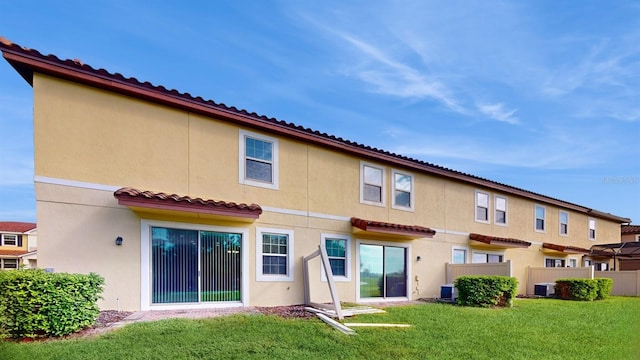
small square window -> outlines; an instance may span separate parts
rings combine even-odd
[[[452,251],[452,263],[455,264],[465,264],[467,261],[467,249],[455,248]]]

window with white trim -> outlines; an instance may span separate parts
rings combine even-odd
[[[392,172],[393,190],[392,207],[395,208],[405,210],[413,210],[414,197],[413,184],[413,176],[411,175],[393,170]]]
[[[609,269],[609,263],[605,262],[594,262],[593,264],[595,272],[596,271],[608,271]]]
[[[570,258],[569,261],[568,267],[577,267],[577,259],[573,258]]]
[[[0,245],[7,246],[18,246],[18,236],[14,234],[2,234],[1,237],[2,237],[2,241]]]
[[[559,258],[547,258],[549,257],[545,258],[545,267],[549,268],[552,267],[565,267],[565,259]]]
[[[499,263],[503,262],[504,258],[504,255],[499,253],[481,252],[473,252],[472,257],[472,263]]]
[[[452,263],[455,264],[463,264],[467,263],[467,256],[468,250],[467,248],[457,247],[453,247],[452,250]]]
[[[544,232],[546,228],[546,208],[542,206],[536,204],[535,209],[535,230],[539,232]]]
[[[499,225],[507,225],[507,198],[500,196],[495,196],[495,209],[494,222]]]
[[[384,206],[386,193],[385,190],[385,172],[384,168],[361,162],[361,182],[360,201],[363,203],[375,205]]]
[[[256,234],[257,256],[256,263],[257,281],[293,281],[293,231],[289,230],[262,228],[256,228]]]
[[[596,223],[595,219],[590,218],[588,221],[589,226],[589,230],[588,235],[590,240],[595,240],[596,238]]]
[[[475,220],[481,222],[489,222],[489,194],[484,192],[476,191],[475,195],[476,199],[475,204]]]
[[[278,139],[258,134],[240,130],[239,135],[239,161],[239,182],[243,184],[273,189],[278,189]]]
[[[564,211],[560,211],[559,214],[559,234],[564,236],[568,235],[568,227],[569,215],[568,213]]]
[[[0,259],[0,264],[2,269],[5,270],[18,269],[18,265],[19,263],[18,259]]]
[[[326,249],[330,265],[335,281],[350,281],[351,274],[350,273],[350,254],[351,238],[345,235],[321,234],[321,243]],[[326,280],[326,275],[323,270],[322,278]]]

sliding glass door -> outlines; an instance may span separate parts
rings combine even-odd
[[[374,298],[407,297],[407,248],[395,246],[368,244],[360,244],[359,249],[360,271],[360,298]]]
[[[233,233],[152,227],[151,232],[151,263],[152,285],[152,304],[236,301],[241,301],[241,257],[242,234]]]

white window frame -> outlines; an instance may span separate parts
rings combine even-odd
[[[292,230],[271,228],[264,228],[260,227],[256,229],[256,281],[269,282],[290,282],[294,281],[294,263],[293,259],[294,255],[294,231]],[[263,234],[269,234],[286,235],[288,236],[287,249],[287,275],[262,274],[263,264],[263,253],[262,249],[263,241]]]
[[[476,251],[472,251],[471,258],[471,263],[475,263],[473,260],[475,254],[495,255],[502,256],[502,261],[499,263],[503,263],[506,262],[505,252],[503,251],[490,251],[482,250],[478,250]]]
[[[16,234],[2,234],[1,237],[2,237],[2,241],[0,244],[0,245],[5,246],[15,246],[17,247],[19,242],[18,241],[18,235]],[[13,237],[12,241],[16,243],[13,244],[7,244],[6,242],[8,237]]]
[[[360,167],[360,203],[370,205],[379,206],[383,207],[386,206],[386,194],[387,180],[386,171],[385,167],[362,161],[361,160]],[[381,170],[382,174],[381,197],[381,202],[377,202],[368,200],[365,200],[364,195],[365,182],[364,173],[365,167],[368,167],[376,169]]]
[[[238,233],[242,235],[242,258],[241,299],[240,303],[244,306],[249,306],[250,293],[249,282],[249,255],[250,249],[249,232],[247,228],[224,227],[192,223],[187,223],[141,219],[140,224],[141,229],[140,236],[140,248],[141,252],[140,261],[140,306],[142,311],[153,310],[196,309],[235,307],[240,305],[237,303],[217,303],[213,302],[188,304],[172,304],[164,305],[151,303],[152,282],[151,259],[151,227],[161,227],[178,229]]]
[[[392,199],[392,208],[400,210],[409,211],[414,211],[414,200],[415,198],[414,193],[415,185],[414,187],[415,178],[413,175],[407,172],[392,169],[391,173],[392,193],[391,197]],[[395,180],[396,175],[407,176],[409,177],[411,182],[410,185],[410,189],[409,198],[410,206],[405,206],[396,204],[396,178]]]
[[[474,218],[476,222],[484,223],[489,224],[491,220],[491,197],[489,193],[483,191],[477,190],[474,193],[474,198],[475,196],[474,203]],[[487,196],[487,219],[479,219],[478,216],[479,198],[477,197],[481,194]]]
[[[326,249],[326,239],[346,240],[345,251],[345,276],[338,276],[334,275],[334,281],[341,282],[346,282],[351,281],[351,236],[346,235],[342,234],[335,234],[321,233],[321,246]],[[321,263],[321,281],[327,281],[327,276]]]
[[[454,262],[455,256],[455,252],[458,251],[463,251],[465,252],[465,256],[464,261],[462,264],[468,264],[470,260],[469,259],[470,252],[468,247],[458,246],[452,246],[451,255],[451,264],[460,264]]]
[[[503,196],[496,195],[495,197],[494,195],[494,224],[498,225],[499,226],[507,226],[508,224],[508,198]],[[505,218],[504,216],[505,222],[503,222],[505,223],[497,222],[497,218],[496,214],[498,210],[499,212],[498,205],[498,199],[502,199],[504,200],[505,208],[504,207]]]
[[[595,241],[597,237],[597,227],[596,220],[593,218],[588,218],[588,236],[589,240]],[[592,234],[592,230],[593,232],[593,237]]]
[[[567,262],[568,262],[567,266],[570,267],[577,267],[578,265],[578,259],[574,258],[569,258]]]
[[[20,268],[20,263],[19,259],[15,258],[3,258],[5,259],[0,259],[1,263],[1,269],[4,270],[16,270]],[[7,260],[10,260],[15,261],[16,266],[15,267],[7,268],[6,265]]]
[[[560,210],[558,219],[559,225],[558,231],[560,236],[567,237],[569,236],[569,213],[565,211]],[[563,233],[562,230],[562,215],[565,214],[566,216],[567,221],[566,222],[566,233]]]
[[[260,134],[243,130],[239,130],[239,183],[242,184],[259,187],[275,190],[279,189],[279,149],[278,139]],[[261,181],[254,179],[246,178],[246,138],[251,138],[262,141],[272,143],[272,181],[270,182]]]
[[[545,233],[547,228],[547,218],[546,213],[547,215],[546,207],[541,205],[535,204],[534,207],[534,231],[540,233]],[[542,220],[543,220],[543,228],[538,230],[537,225],[537,221],[538,219],[537,214],[537,210],[538,208],[542,208],[544,212]]]
[[[554,267],[556,268],[560,268],[567,267],[567,258],[561,257],[555,257],[545,256],[543,262],[543,267],[547,268],[546,264],[547,260],[560,260],[564,261],[564,266],[558,267]]]

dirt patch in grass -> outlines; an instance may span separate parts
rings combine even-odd
[[[305,319],[316,318],[315,314],[305,310],[305,305],[292,305],[290,306],[264,307],[256,307],[257,310],[266,315],[275,315],[284,318],[290,318]]]

